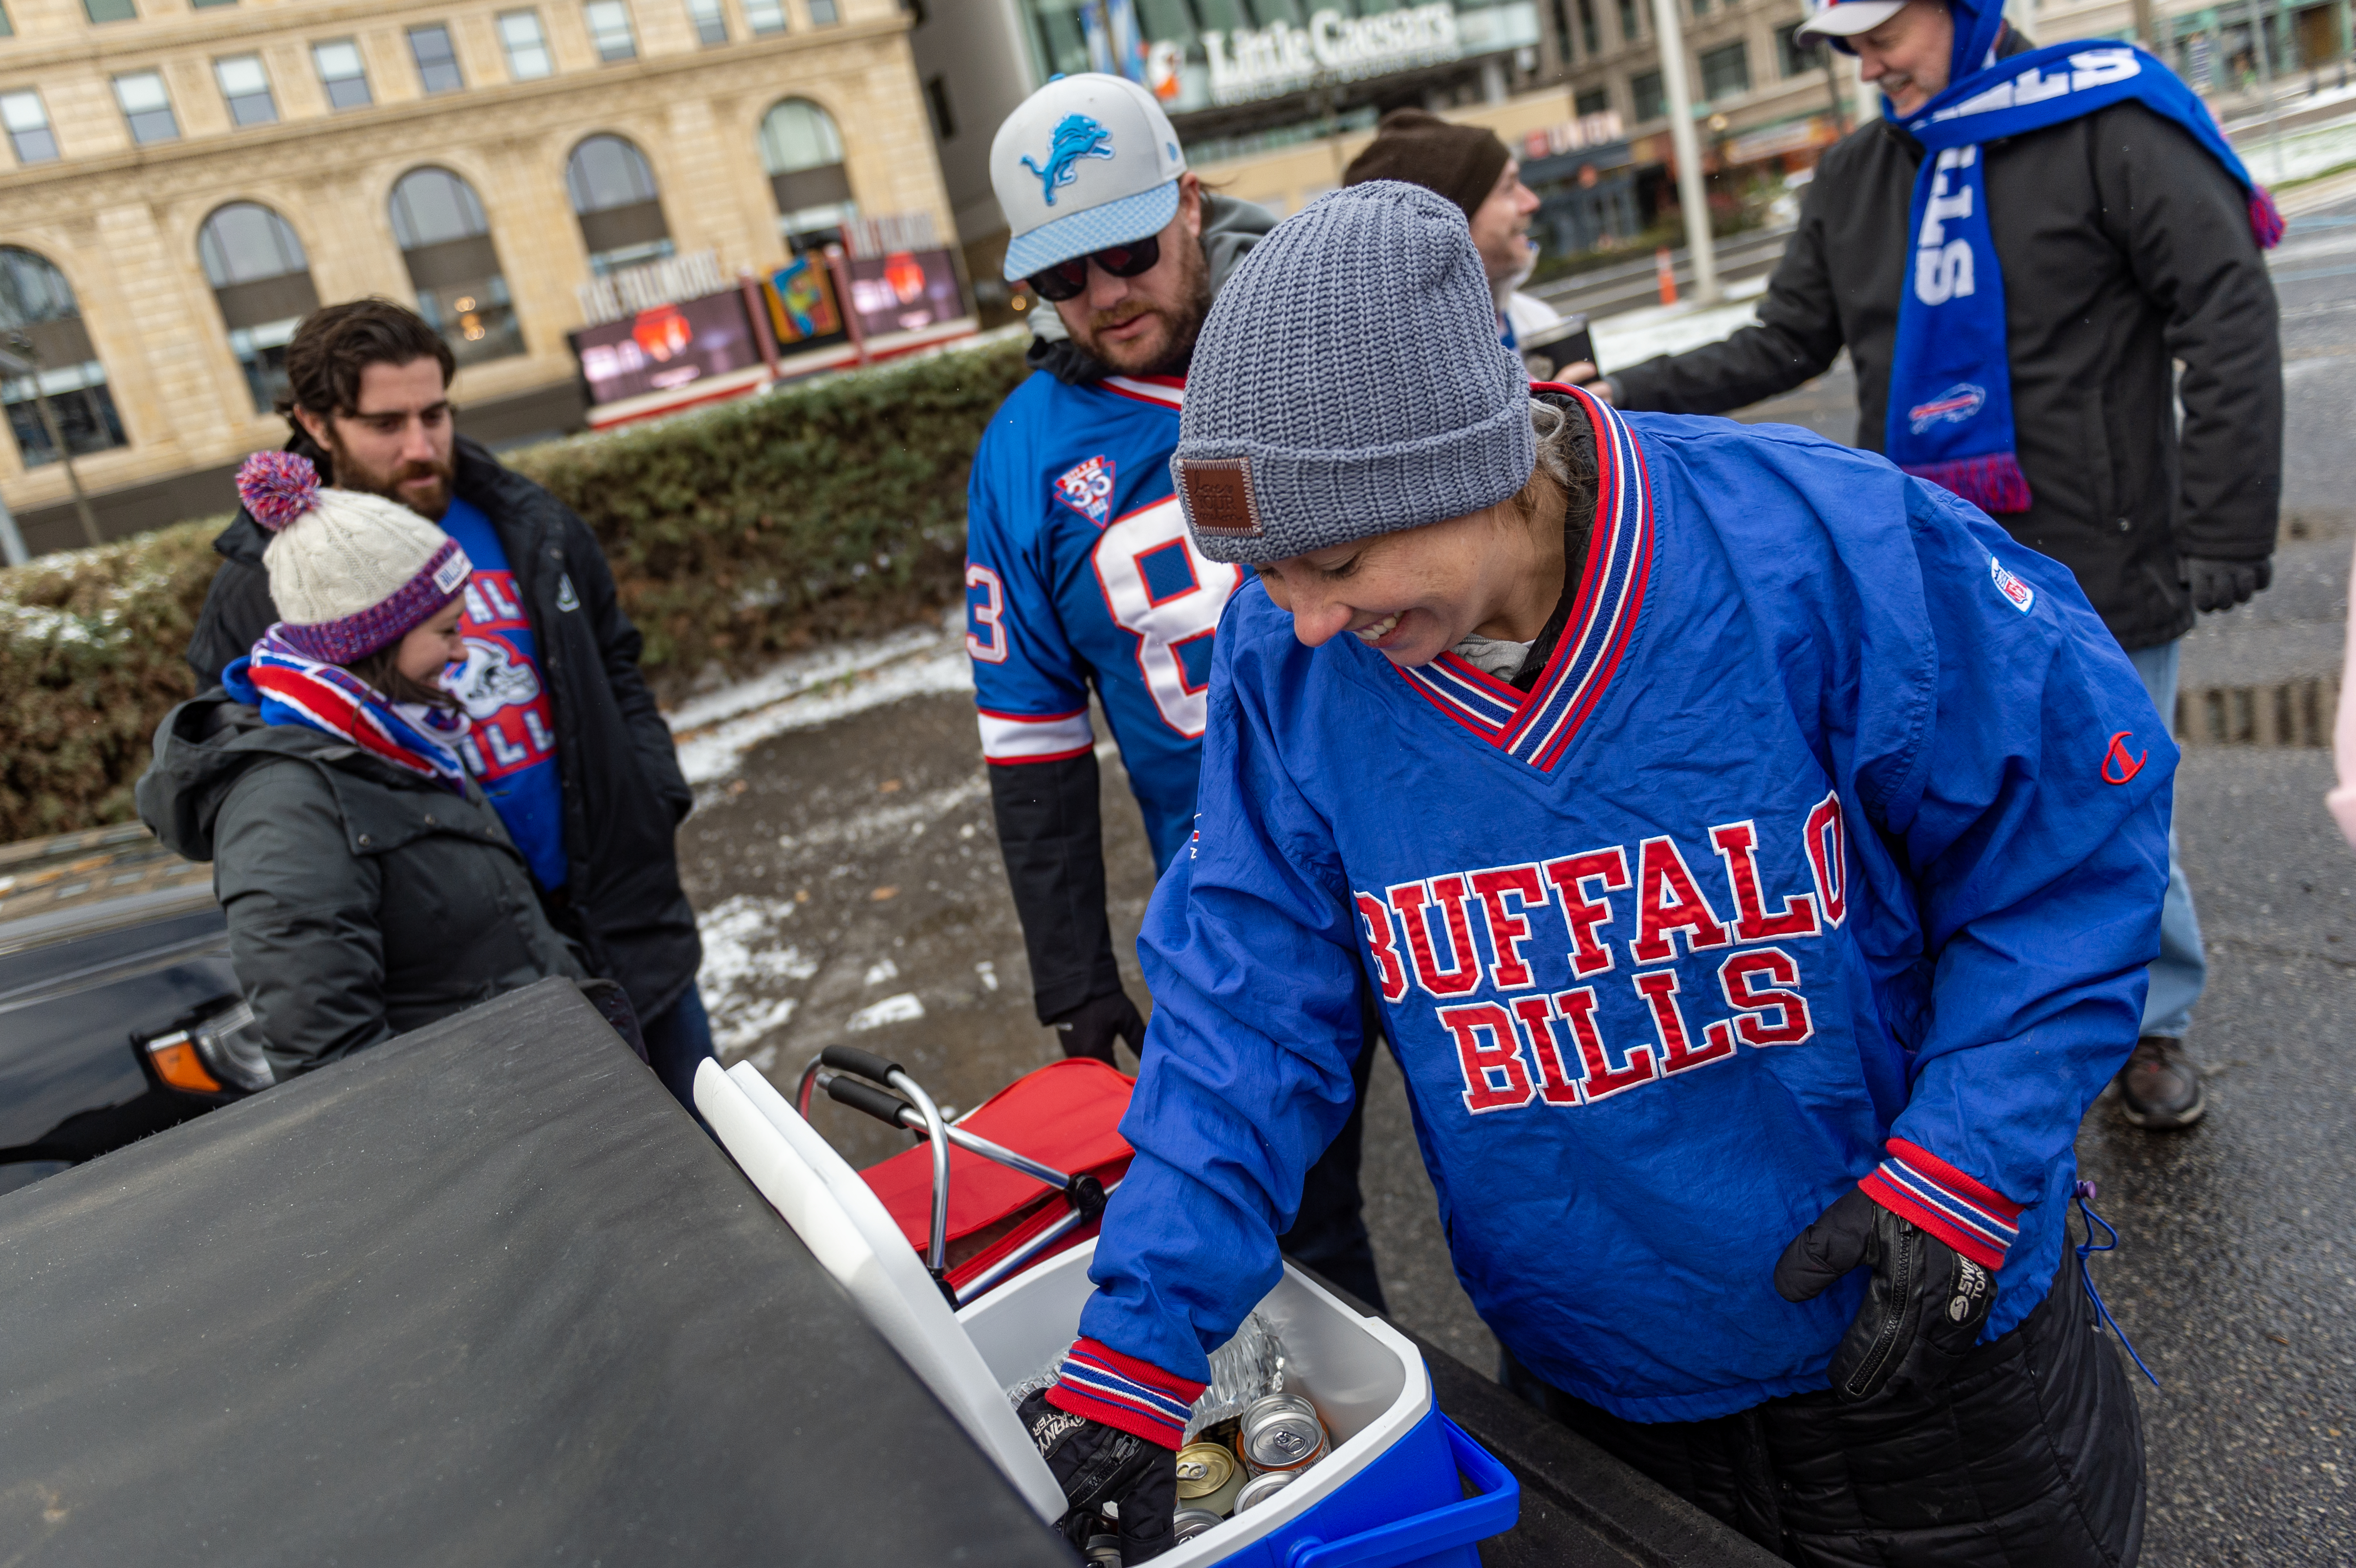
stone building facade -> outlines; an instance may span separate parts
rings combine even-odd
[[[229,507],[225,472],[249,451],[282,442],[285,425],[266,409],[280,344],[310,305],[376,293],[423,307],[458,350],[460,428],[495,440],[566,427],[578,417],[580,383],[565,335],[584,323],[577,291],[601,270],[658,256],[714,251],[725,274],[778,264],[809,229],[851,214],[925,213],[947,233],[952,225],[897,0],[1,0],[0,325],[29,338],[50,409],[45,422],[22,368],[0,377],[14,439],[0,439],[0,489],[35,552],[81,542],[50,426],[60,425],[107,536]]]

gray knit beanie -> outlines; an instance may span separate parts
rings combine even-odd
[[[1536,450],[1525,367],[1501,344],[1494,303],[1465,218],[1455,204],[1424,187],[1382,179],[1332,192],[1275,227],[1219,291],[1193,352],[1173,473],[1196,546],[1213,561],[1258,564],[1478,511],[1516,494],[1534,471]]]

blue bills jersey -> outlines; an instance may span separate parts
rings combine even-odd
[[[968,634],[984,751],[991,765],[1012,766],[1074,757],[1093,746],[1088,689],[1098,694],[1144,818],[1158,872],[1168,865],[1191,832],[1215,628],[1241,570],[1201,556],[1187,532],[1167,466],[1177,441],[1183,381],[1171,377],[1114,377],[1074,386],[1036,371],[999,409],[976,456],[969,486],[967,581]]]

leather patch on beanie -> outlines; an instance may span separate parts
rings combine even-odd
[[[1251,484],[1248,456],[1212,459],[1178,459],[1173,465],[1190,521],[1199,533],[1229,538],[1258,538],[1263,534]]]

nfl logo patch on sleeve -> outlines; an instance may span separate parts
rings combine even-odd
[[[1258,538],[1263,532],[1252,490],[1248,456],[1228,458],[1175,460],[1173,465],[1189,520],[1199,533],[1229,538]]]
[[[2025,614],[2033,607],[2034,592],[2027,584],[2005,568],[1991,554],[1989,561],[1991,579],[1997,590],[2019,610]]]

